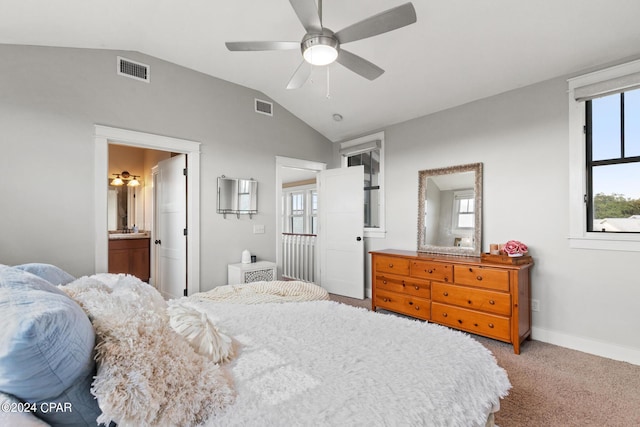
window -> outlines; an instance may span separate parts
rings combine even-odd
[[[364,180],[363,184],[364,196],[364,205],[365,237],[384,237],[384,187],[383,180],[384,150],[384,132],[341,143],[340,148],[343,167],[364,165]]]
[[[296,189],[283,192],[283,225],[282,229],[284,233],[305,234],[317,234],[317,192],[315,188],[308,188],[304,189]]]
[[[473,229],[474,227],[475,212],[474,205],[474,192],[454,192],[454,208],[455,215],[453,215],[453,222],[454,220],[453,228],[458,229]]]
[[[569,208],[570,220],[569,241],[572,248],[634,251],[640,251],[640,154],[640,60],[569,79]]]
[[[640,89],[633,90],[586,101],[585,106],[586,123],[585,130],[586,134],[587,222],[587,231],[611,233],[640,233]]]
[[[378,204],[380,187],[378,182],[379,174],[379,163],[380,153],[378,147],[369,151],[347,156],[347,167],[364,165],[364,217],[365,227],[372,228],[379,228]]]

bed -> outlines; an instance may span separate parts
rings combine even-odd
[[[155,289],[131,276],[105,274],[70,280],[51,279],[52,288],[74,301],[86,314],[95,333],[95,369],[88,394],[96,397],[100,422],[127,425],[287,426],[384,425],[471,426],[493,425],[493,414],[510,387],[506,373],[487,349],[467,335],[441,326],[353,307],[327,300],[326,293],[315,285],[298,283],[279,286],[273,283],[217,288],[211,293],[198,294],[165,303]],[[26,401],[5,387],[1,376],[7,375],[0,355],[0,390],[9,398]],[[45,421],[52,425],[63,425],[50,415]],[[0,280],[0,297],[9,298],[1,292],[7,281]],[[10,307],[0,299],[0,308]]]

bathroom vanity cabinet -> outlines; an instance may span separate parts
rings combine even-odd
[[[124,273],[133,275],[145,282],[149,282],[150,270],[150,238],[132,238],[130,239],[110,239],[109,242],[108,269],[109,273]]]

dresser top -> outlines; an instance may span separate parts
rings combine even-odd
[[[486,260],[479,257],[448,255],[413,251],[392,249],[370,251],[369,253],[374,254],[407,258],[422,260],[444,262],[455,264],[474,264],[484,266],[488,266],[500,268],[515,269],[520,269],[532,266],[534,260],[530,257],[523,258],[522,260],[518,260],[519,264],[508,264]]]

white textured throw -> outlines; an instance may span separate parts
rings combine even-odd
[[[312,283],[297,281],[260,281],[245,284],[220,286],[215,288],[210,291],[202,293],[194,294],[191,298],[203,299],[211,301],[230,303],[247,304],[257,304],[275,302],[298,302],[320,300],[329,300],[329,296],[327,291],[319,286]]]
[[[108,425],[111,420],[122,426],[189,426],[201,423],[218,413],[233,402],[235,394],[220,367],[194,351],[186,340],[171,328],[165,302],[156,290],[133,276],[117,275],[98,275],[79,279],[61,288],[79,303],[88,314],[96,333],[96,358],[98,369],[91,391],[96,397],[103,413],[97,421]]]
[[[210,426],[462,426],[484,426],[490,411],[498,407],[500,398],[506,395],[510,387],[506,372],[498,366],[493,356],[487,349],[467,335],[441,326],[355,308],[329,301],[249,305],[214,303],[189,297],[189,302],[207,313],[214,323],[240,342],[239,355],[224,367],[232,372],[238,394],[236,402],[223,413],[208,422]]]

